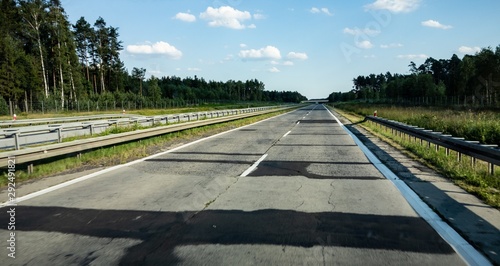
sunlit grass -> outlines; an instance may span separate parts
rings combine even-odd
[[[379,117],[381,117],[432,130],[459,137],[463,137],[468,140],[475,140],[487,144],[495,144],[500,145],[500,112],[496,111],[463,109],[465,110],[461,110],[427,107],[402,107],[385,105],[353,104],[345,103],[347,104],[338,104],[334,107],[363,116],[372,115],[376,110]]]

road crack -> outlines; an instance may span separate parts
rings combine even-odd
[[[335,188],[333,184],[335,182],[331,182],[330,185],[332,188],[332,190],[329,196],[328,200],[328,204],[332,206],[332,211],[335,210],[336,207],[333,201],[332,202],[333,193],[334,195],[334,190]]]
[[[220,196],[224,194],[235,184],[239,181],[239,177],[235,177],[235,181],[230,184],[221,192],[214,198],[211,200],[207,202],[206,201],[204,208],[200,211],[204,211],[205,210],[217,200]],[[196,215],[198,212],[195,214]]]

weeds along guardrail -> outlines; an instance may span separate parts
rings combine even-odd
[[[245,111],[235,115],[223,116],[211,119],[202,119],[185,123],[179,123],[122,133],[114,134],[86,139],[82,139],[63,143],[59,143],[36,147],[32,147],[18,150],[0,152],[0,168],[7,166],[8,162],[11,158],[15,158],[16,163],[27,165],[29,173],[33,171],[33,164],[35,162],[64,155],[76,154],[78,157],[82,152],[103,147],[115,145],[161,135],[193,128],[222,123],[269,113],[296,108],[298,106],[288,106],[286,107],[280,107],[264,110],[257,108],[252,112]]]
[[[426,145],[429,149],[433,143],[437,152],[440,148],[444,148],[446,152],[446,155],[450,155],[450,150],[457,152],[457,158],[460,162],[462,159],[462,155],[466,155],[470,157],[472,166],[476,166],[476,159],[482,160],[488,164],[488,172],[493,175],[495,172],[495,165],[500,167],[500,151],[497,145],[480,144],[478,141],[469,141],[459,137],[454,137],[450,135],[446,135],[441,132],[436,132],[415,126],[408,125],[397,121],[389,120],[373,116],[366,116],[364,120],[374,123],[379,126],[391,131],[391,134],[396,135],[404,139],[408,138],[409,141],[420,142],[421,145]]]

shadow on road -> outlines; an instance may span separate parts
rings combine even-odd
[[[122,259],[122,263],[131,264],[152,264],[159,263],[165,265],[179,262],[173,251],[177,246],[188,245],[215,244],[229,245],[234,244],[263,244],[297,246],[301,247],[326,246],[353,247],[353,248],[394,250],[435,254],[449,254],[455,252],[423,219],[411,217],[372,215],[332,212],[308,213],[286,210],[268,209],[248,212],[236,210],[207,210],[199,212],[166,212],[84,209],[52,207],[17,206],[16,215],[23,218],[18,220],[16,226],[21,231],[56,232],[108,238],[129,238],[142,240],[141,244],[130,248]],[[7,224],[9,218],[7,212],[1,212],[0,223]]]

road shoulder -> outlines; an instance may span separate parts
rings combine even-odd
[[[484,203],[476,197],[468,193],[456,185],[451,181],[423,164],[411,158],[401,151],[375,136],[370,133],[358,125],[353,124],[336,112],[335,116],[342,117],[341,122],[354,134],[389,168],[409,186],[427,204],[445,221],[467,240],[472,245],[483,253],[496,265],[500,265],[500,211]]]

